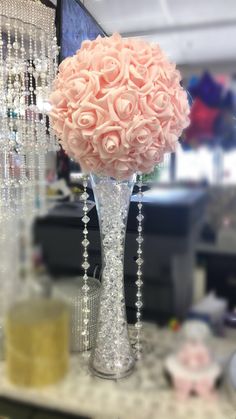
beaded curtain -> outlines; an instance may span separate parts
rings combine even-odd
[[[6,293],[12,289],[12,284],[18,273],[19,249],[25,248],[24,263],[29,263],[29,252],[30,230],[33,218],[37,214],[42,214],[45,210],[46,203],[45,186],[45,161],[47,152],[57,150],[57,144],[51,131],[47,114],[49,106],[48,97],[52,82],[56,75],[58,51],[54,21],[55,17],[55,11],[43,5],[40,1],[26,0],[1,0],[0,5],[0,147],[0,251],[1,258],[0,274],[1,291],[1,300],[7,300]]]

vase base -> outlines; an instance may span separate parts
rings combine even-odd
[[[130,369],[122,371],[117,372],[113,372],[111,373],[103,371],[98,370],[91,365],[89,367],[90,371],[93,375],[98,377],[101,378],[109,380],[116,380],[121,379],[127,377],[132,374],[133,371],[135,367],[135,362],[128,368]]]

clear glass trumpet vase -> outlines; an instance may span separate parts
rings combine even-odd
[[[92,174],[91,181],[96,203],[100,229],[102,254],[102,280],[95,345],[92,352],[90,362],[90,368],[94,374],[100,377],[110,379],[116,379],[124,377],[130,374],[134,367],[135,361],[129,338],[126,311],[124,289],[124,256],[126,229],[130,200],[135,180],[135,175],[124,181],[118,181],[112,178],[99,176]]]

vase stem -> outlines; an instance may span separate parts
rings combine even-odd
[[[126,181],[117,181],[113,178],[91,175],[91,180],[95,198],[99,220],[101,238],[102,256],[102,281],[96,339],[91,358],[91,368],[94,374],[104,378],[116,379],[126,376],[131,372],[134,366],[134,358],[129,339],[126,315],[126,311],[124,291],[124,251],[127,220],[130,200],[135,180],[134,176],[130,179]]]

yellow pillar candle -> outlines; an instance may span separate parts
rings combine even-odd
[[[18,303],[12,307],[8,313],[6,321],[6,351],[7,373],[9,378],[12,383],[20,386],[31,387],[40,387],[58,382],[67,373],[69,362],[69,310],[65,303],[56,300],[44,299],[35,299]]]

